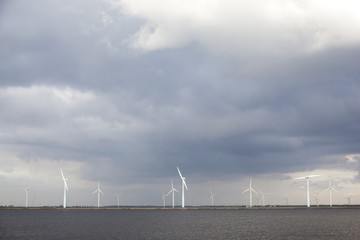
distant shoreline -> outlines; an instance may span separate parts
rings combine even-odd
[[[254,207],[238,206],[240,207],[233,206],[235,207],[217,206],[212,207],[206,206],[199,206],[180,208],[182,207],[174,207],[176,208],[168,207],[143,206],[115,207],[69,207],[65,208],[59,207],[47,207],[49,206],[41,207],[0,207],[0,211],[3,210],[287,210],[310,209],[360,209],[360,205],[356,205],[346,206],[338,205],[340,206],[335,206],[331,207],[327,206],[318,206],[320,207],[314,206],[310,207],[302,206],[284,206]]]

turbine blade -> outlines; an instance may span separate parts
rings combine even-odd
[[[312,178],[313,177],[317,177],[321,175],[310,175],[306,177]]]
[[[180,192],[174,188],[173,190],[177,192]]]
[[[68,191],[68,188],[67,183],[64,179],[64,184],[67,191]]]
[[[306,179],[306,177],[297,177],[299,178],[294,178],[295,180]]]
[[[245,190],[241,193],[244,193],[250,190],[250,188]]]
[[[178,172],[181,178],[182,180],[183,178],[183,176],[182,176],[180,171],[178,167],[177,168]]]
[[[171,190],[170,189],[169,193],[166,194],[167,197],[172,191],[173,190]]]
[[[92,194],[95,194],[98,190],[99,189],[95,190]]]
[[[99,192],[104,195],[104,194],[99,188]]]
[[[182,179],[183,182],[186,189],[187,191],[188,189],[188,188],[186,184],[185,179]]]
[[[64,180],[65,182],[65,179],[62,169],[60,169],[63,181]]]

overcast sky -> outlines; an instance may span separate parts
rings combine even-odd
[[[24,205],[24,187],[30,184],[31,204],[61,205],[63,187],[60,168],[69,180],[68,204],[96,205],[96,197],[90,193],[96,189],[98,179],[104,192],[103,204],[116,204],[114,193],[123,192],[121,202],[128,205],[161,204],[161,191],[169,192],[171,177],[179,191],[181,183],[175,166],[179,166],[189,185],[186,199],[189,204],[209,204],[209,188],[218,193],[215,204],[248,204],[248,196],[240,193],[247,188],[251,176],[255,190],[273,192],[267,196],[269,203],[284,204],[284,197],[289,196],[289,203],[305,204],[305,182],[292,179],[306,174],[322,174],[319,178],[313,180],[313,191],[325,190],[330,177],[339,192],[334,194],[335,202],[342,205],[350,194],[355,202],[360,203],[359,165],[360,135],[360,5],[359,1],[311,0],[296,1],[266,0],[239,1],[201,0],[103,0],[93,1],[35,0],[5,0],[0,3],[0,168],[1,204]],[[321,202],[328,203],[327,193],[321,193]]]

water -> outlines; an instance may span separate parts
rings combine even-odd
[[[50,239],[54,240],[59,239],[165,239],[277,239],[360,239],[360,209],[304,209],[288,210],[283,209],[279,210],[0,210],[0,240],[31,239]]]

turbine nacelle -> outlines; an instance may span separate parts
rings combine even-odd
[[[248,191],[251,191],[255,193],[256,195],[257,193],[252,187],[252,181],[250,178],[250,181],[249,188],[243,191],[242,193],[244,193]]]
[[[173,181],[171,178],[171,189],[168,194],[166,194],[167,197],[170,193],[175,192],[180,192],[178,190],[174,188]]]
[[[250,188],[249,188],[245,190],[241,193],[244,193],[250,191],[254,192],[256,195],[257,193],[254,189]]]
[[[104,195],[104,194],[101,190],[99,186],[99,180],[98,182],[98,188],[91,194],[94,194],[98,192]]]

